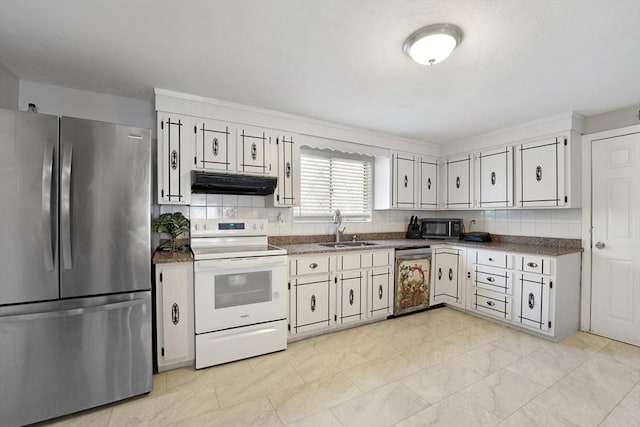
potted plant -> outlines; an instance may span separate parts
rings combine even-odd
[[[165,233],[170,235],[170,240],[161,245],[161,247],[170,242],[170,251],[174,252],[178,250],[177,244],[177,240],[182,234],[190,231],[190,222],[180,211],[175,213],[168,213],[162,214],[152,222],[152,228],[159,233]]]

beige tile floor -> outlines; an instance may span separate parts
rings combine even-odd
[[[640,348],[584,333],[577,333],[559,343],[553,343],[447,308],[442,308],[291,343],[286,351],[198,371],[181,369],[155,375],[153,391],[147,396],[57,420],[53,426],[281,426],[443,426],[640,426]]]

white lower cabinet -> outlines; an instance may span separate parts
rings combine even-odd
[[[579,322],[580,278],[581,253],[572,253],[554,257],[467,248],[466,266],[467,310],[504,321],[529,331],[533,331],[554,340],[559,340],[578,330]]]
[[[155,264],[155,286],[154,290],[156,313],[156,347],[158,372],[181,366],[187,366],[192,364],[194,360],[194,352],[193,263],[188,262],[184,263]]]
[[[344,324],[362,322],[375,318],[385,318],[392,313],[393,268],[394,250],[369,250],[367,251],[349,251],[340,253],[305,255],[290,257],[290,305],[289,328],[291,337],[335,329]]]
[[[439,248],[434,248],[432,254],[432,269],[430,299],[430,305],[445,303],[460,307],[464,307],[464,293],[460,273],[462,269],[464,250],[450,247],[443,247]]]

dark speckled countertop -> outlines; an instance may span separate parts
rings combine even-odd
[[[558,256],[571,253],[582,252],[579,239],[565,239],[535,238],[515,236],[496,236],[492,242],[472,242],[456,240],[451,241],[414,239],[387,239],[377,240],[373,239],[365,241],[376,244],[370,246],[342,248],[330,248],[317,243],[284,244],[279,242],[278,246],[287,250],[288,255],[302,255],[318,253],[334,253],[348,251],[356,251],[382,249],[407,249],[448,245],[500,251],[551,256]]]

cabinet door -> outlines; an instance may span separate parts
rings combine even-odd
[[[292,299],[291,310],[294,311],[291,315],[292,327],[291,333],[300,333],[323,328],[331,325],[330,298],[331,293],[330,278],[325,274],[292,279],[294,295]]]
[[[513,205],[513,151],[512,147],[506,147],[499,149],[480,152],[477,157],[477,170],[476,174],[478,190],[478,203],[480,207],[508,207]]]
[[[438,164],[436,160],[420,159],[419,162],[419,209],[438,209]]]
[[[548,331],[551,326],[549,319],[549,314],[550,288],[552,283],[548,277],[523,273],[520,273],[518,282],[520,299],[518,321],[524,326],[542,331]]]
[[[457,305],[463,304],[461,285],[461,281],[459,276],[460,270],[460,260],[461,254],[459,250],[453,249],[435,249],[433,256],[433,282],[431,288],[431,304],[441,303],[445,302]]]
[[[229,172],[235,170],[236,134],[236,129],[225,123],[209,120],[196,120],[194,127],[196,136],[195,145],[194,167],[201,170]]]
[[[368,283],[369,285],[369,316],[373,317],[378,316],[385,316],[392,313],[392,301],[391,296],[392,286],[392,276],[390,267],[386,267],[384,268],[377,268],[369,271]]]
[[[279,135],[276,140],[276,162],[278,181],[275,195],[274,206],[297,206],[299,203],[299,170],[298,172],[299,147],[293,135]]]
[[[348,273],[340,273],[338,280],[338,290],[339,322],[346,323],[363,319],[362,300],[364,278],[362,270]]]
[[[552,207],[563,206],[565,201],[564,178],[564,161],[566,138],[559,137],[548,140],[522,144],[517,149],[517,175],[519,179],[518,194],[518,204],[522,207]]]
[[[272,148],[272,136],[262,129],[245,127],[240,130],[238,135],[237,158],[237,171],[248,174],[259,175],[271,175],[273,169],[271,164],[272,158],[271,154]]]
[[[415,208],[415,157],[401,154],[393,154],[393,181],[393,207],[398,208]]]
[[[471,155],[467,155],[459,157],[450,158],[445,161],[446,191],[446,195],[445,207],[458,209],[463,208],[469,208],[473,206],[471,178]]]
[[[192,342],[194,338],[193,323],[193,300],[192,279],[193,275],[191,264],[170,264],[158,267],[156,292],[158,320],[158,365],[161,366],[169,363],[193,359],[193,346]]]
[[[191,184],[190,170],[191,166],[191,148],[193,144],[194,134],[191,127],[191,121],[189,117],[165,113],[158,113],[158,198],[159,204],[190,204]]]

